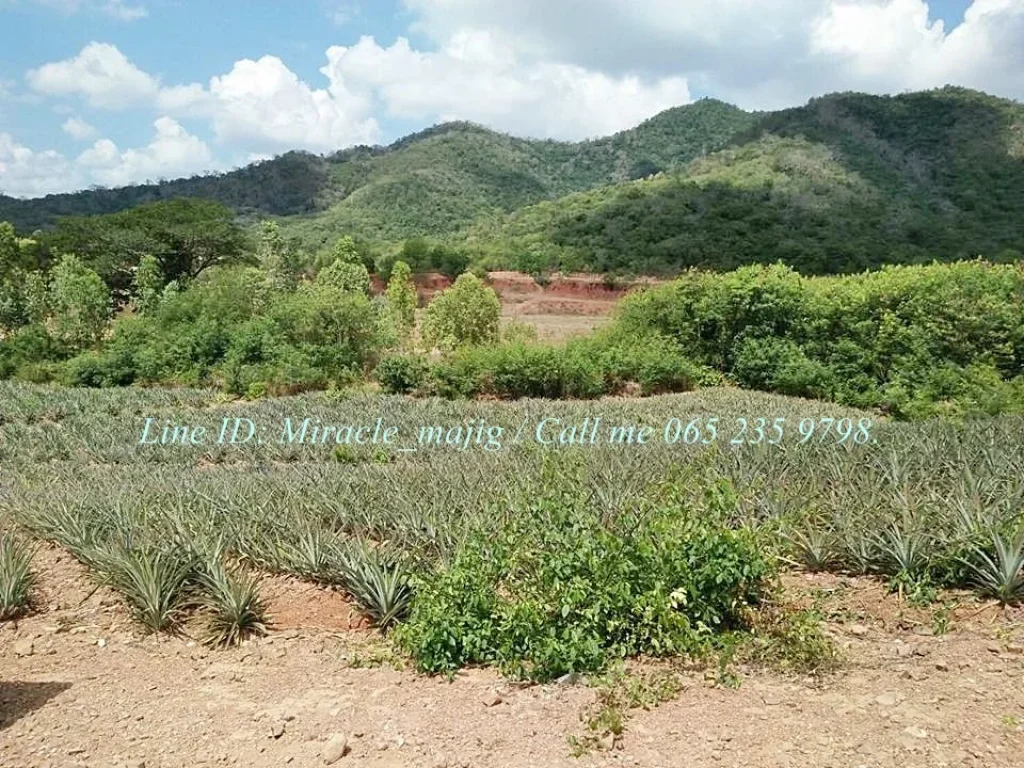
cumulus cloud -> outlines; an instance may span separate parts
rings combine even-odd
[[[322,71],[334,83],[352,83],[357,88],[370,89],[393,116],[414,119],[468,119],[516,133],[545,137],[574,138],[604,134],[625,128],[664,109],[691,101],[686,79],[674,75],[647,82],[636,76],[614,77],[573,64],[522,61],[511,46],[488,31],[461,30],[438,52],[415,51],[404,37],[386,49],[367,36],[350,48],[336,46],[327,50],[328,64]]]
[[[222,168],[204,142],[188,132],[174,120],[165,116],[154,121],[155,134],[147,146],[122,150],[110,139],[99,139],[72,161],[56,150],[35,151],[17,141],[8,133],[0,133],[0,193],[20,197],[34,197],[92,186],[119,186],[160,178],[175,178]]]
[[[93,42],[85,46],[78,55],[70,59],[49,63],[28,72],[27,79],[30,86],[39,93],[55,96],[82,96],[93,107],[118,109],[149,102],[157,97],[160,90],[158,80],[137,68],[115,45]]]
[[[683,3],[672,0],[521,0],[403,0],[406,7],[418,16],[417,29],[442,46],[468,29],[488,31],[524,57],[574,64],[611,75],[634,72],[687,77],[692,87],[752,109],[789,106],[825,92],[852,89],[892,92],[957,83],[1018,98],[1024,97],[1024,0],[973,0],[962,23],[953,29],[929,20],[929,4],[924,0],[694,0]]]
[[[67,119],[61,126],[63,131],[73,139],[83,141],[94,137],[96,133],[96,129],[91,125],[77,116],[74,116]]]
[[[343,80],[332,78],[327,89],[315,89],[299,79],[278,57],[265,56],[257,60],[237,61],[229,73],[211,79],[203,108],[212,113],[214,131],[220,140],[252,152],[301,148],[317,151],[333,151],[352,144],[376,142],[380,133],[378,123],[370,114],[373,105],[366,96],[349,91]]]
[[[197,137],[187,132],[181,125],[165,115],[154,122],[156,133],[151,143],[140,149],[129,149],[122,151],[109,139],[100,139],[77,157],[76,165],[88,171],[89,175],[99,183],[108,186],[119,186],[147,179],[186,176],[211,169],[214,164],[213,156],[207,145]]]
[[[54,150],[36,152],[17,142],[9,133],[0,133],[0,193],[17,196],[34,197],[65,190],[78,186],[77,178],[65,157]]]

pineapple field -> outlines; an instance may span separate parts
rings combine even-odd
[[[382,395],[364,388],[247,401],[203,389],[62,389],[0,381],[0,648],[5,680],[31,669],[38,682],[2,686],[4,729],[19,736],[0,750],[4,765],[186,765],[250,764],[474,765],[491,754],[510,764],[671,764],[674,743],[701,733],[692,764],[822,765],[896,764],[1011,765],[1022,744],[1023,701],[1010,682],[1023,666],[1020,603],[1024,595],[1024,418],[1012,416],[905,422],[835,404],[723,387],[637,399],[460,401]],[[119,719],[108,728],[63,726],[30,713],[52,697],[67,711]],[[801,724],[792,714],[816,698],[831,704],[807,708],[821,735],[809,748],[777,737]],[[171,720],[156,730],[136,727],[150,706]],[[173,723],[195,730],[200,749],[185,749]],[[68,685],[107,703],[110,714],[65,692]],[[320,430],[325,439],[296,439],[301,424]],[[501,736],[507,726],[531,736],[525,745]],[[759,739],[771,740],[759,763],[748,760]],[[252,424],[241,437],[222,425]],[[178,751],[161,757],[153,738]]]

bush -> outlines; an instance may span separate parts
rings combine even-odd
[[[744,606],[759,601],[770,568],[750,534],[727,527],[722,516],[697,515],[670,501],[621,520],[603,521],[600,512],[586,508],[577,489],[543,491],[514,505],[497,531],[478,531],[457,551],[449,568],[420,580],[407,623],[397,629],[397,639],[424,672],[448,674],[468,664],[493,664],[512,676],[544,681],[567,673],[600,671],[610,660],[642,654],[660,656],[699,652],[714,633],[744,626]]]
[[[427,307],[423,328],[423,338],[427,345],[449,350],[466,345],[476,345],[496,342],[499,337],[501,306],[499,298],[493,289],[486,285],[475,275],[464,273],[455,282],[453,286],[437,295]]]
[[[429,366],[426,360],[421,357],[413,355],[397,355],[382,359],[375,370],[375,376],[387,393],[404,394],[412,392],[422,387],[426,381],[429,370]]]
[[[669,338],[693,360],[729,375],[745,386],[793,395],[828,398],[856,407],[881,407],[898,416],[912,418],[938,414],[1007,413],[1019,407],[1018,388],[1011,383],[1024,372],[1024,274],[1018,266],[977,261],[942,265],[884,268],[878,271],[841,277],[803,278],[785,266],[749,267],[722,275],[692,271],[673,282],[629,296],[622,303],[612,332],[624,336]]]

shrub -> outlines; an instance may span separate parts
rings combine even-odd
[[[411,329],[415,323],[415,312],[418,301],[416,288],[411,279],[412,274],[409,265],[402,261],[398,261],[393,265],[388,282],[386,292],[389,304],[396,317],[405,329]]]
[[[464,345],[475,345],[495,342],[499,337],[501,305],[496,292],[473,274],[463,273],[450,288],[437,295],[427,307],[423,328],[423,338],[428,345],[450,350]]]
[[[412,392],[422,387],[426,381],[430,366],[424,358],[414,355],[396,355],[382,359],[375,369],[375,376],[387,393],[404,394]]]
[[[317,285],[329,287],[345,293],[355,293],[369,295],[370,289],[370,279],[369,272],[363,264],[344,261],[339,259],[322,269],[316,277]]]
[[[53,270],[50,291],[50,305],[57,336],[71,345],[79,348],[95,344],[99,339],[106,325],[110,312],[110,296],[106,286],[98,274],[87,267],[75,255],[64,255]]]
[[[497,531],[478,531],[456,552],[450,567],[421,579],[408,621],[397,629],[397,638],[424,672],[452,672],[467,664],[493,664],[514,676],[544,681],[567,673],[600,671],[610,660],[641,654],[660,656],[700,651],[713,633],[743,626],[744,606],[759,600],[769,568],[751,535],[727,527],[721,518],[698,515],[675,503],[644,509],[633,518],[607,521],[580,501],[583,495],[569,490],[542,492],[515,505]]]

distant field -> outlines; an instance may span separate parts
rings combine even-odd
[[[595,330],[608,324],[610,319],[607,315],[601,316],[547,314],[527,315],[510,314],[506,309],[503,319],[503,325],[515,320],[533,326],[537,331],[538,339],[542,341],[556,342],[583,335],[587,335]]]

